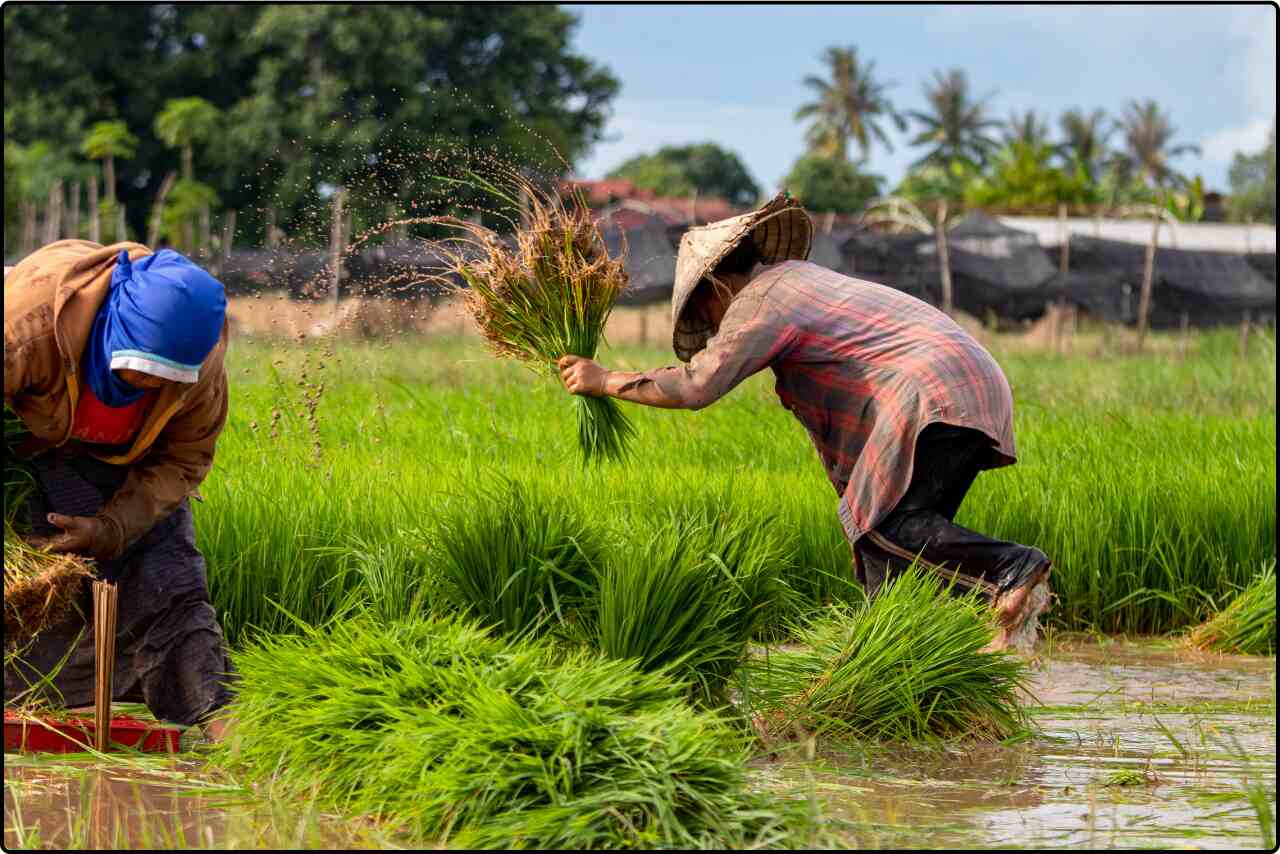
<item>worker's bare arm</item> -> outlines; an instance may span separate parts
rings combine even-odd
[[[566,389],[572,393],[588,396],[609,396],[630,402],[661,408],[683,408],[688,405],[681,399],[671,396],[655,383],[647,379],[643,373],[616,371],[609,371],[592,360],[576,356],[566,356],[559,359],[558,366]]]

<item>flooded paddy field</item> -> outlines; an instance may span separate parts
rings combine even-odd
[[[1130,847],[1254,849],[1273,846],[1276,803],[1276,671],[1274,658],[1210,655],[1189,651],[1173,640],[1122,640],[1058,635],[1046,640],[1028,704],[1037,733],[1010,746],[960,743],[909,748],[872,746],[856,749],[825,744],[797,746],[795,755],[758,758],[752,765],[759,788],[810,801],[842,845],[854,848]],[[170,758],[138,755],[55,757],[7,754],[4,775],[5,848],[307,848],[419,846],[395,830],[270,797],[270,791],[246,789],[189,753]]]

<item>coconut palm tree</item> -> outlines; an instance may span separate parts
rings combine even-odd
[[[1086,114],[1082,109],[1069,109],[1058,120],[1064,140],[1058,147],[1059,154],[1067,161],[1077,163],[1083,168],[1089,181],[1093,183],[1097,171],[1109,158],[1108,142],[1117,126],[1101,108]]]
[[[1168,159],[1187,153],[1201,154],[1199,146],[1191,144],[1170,145],[1176,130],[1154,100],[1130,101],[1120,119],[1120,127],[1124,140],[1124,147],[1119,156],[1119,164],[1124,175],[1136,176],[1161,188],[1173,182],[1182,183],[1187,179],[1169,165]]]
[[[1000,122],[986,117],[990,94],[974,101],[971,97],[965,72],[960,69],[953,69],[945,75],[935,70],[933,84],[925,84],[924,93],[931,112],[911,111],[908,117],[924,126],[921,132],[911,141],[911,145],[929,145],[933,148],[914,165],[933,163],[947,163],[958,159],[982,163],[998,145],[997,141],[986,135],[985,131],[999,126]]]
[[[168,146],[181,148],[183,178],[188,181],[194,181],[193,164],[193,145],[208,138],[216,130],[221,118],[220,110],[200,96],[168,100],[163,110],[155,119],[155,130],[158,137]]]
[[[128,159],[133,157],[138,140],[129,130],[125,122],[120,120],[96,122],[90,129],[81,145],[81,153],[91,159],[104,161],[104,166],[107,202],[114,207],[116,197],[114,164],[116,158]]]
[[[1024,113],[1012,112],[1005,124],[1004,133],[1005,144],[1024,143],[1034,147],[1038,147],[1048,142],[1049,128],[1047,120],[1042,119],[1033,109],[1029,109]]]
[[[822,56],[830,71],[830,82],[815,75],[806,76],[803,82],[816,94],[816,100],[802,105],[795,112],[795,120],[815,119],[806,134],[806,140],[813,151],[833,158],[848,159],[848,139],[854,139],[865,159],[874,138],[891,151],[892,144],[881,125],[880,117],[887,117],[900,131],[906,128],[905,120],[899,115],[885,95],[885,91],[892,83],[882,83],[874,79],[874,61],[860,63],[855,46],[843,47],[829,47]]]

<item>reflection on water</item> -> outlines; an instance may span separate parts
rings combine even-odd
[[[758,761],[755,765],[762,788],[810,793],[836,824],[849,847],[1259,847],[1259,810],[1275,814],[1276,768],[1275,659],[1196,655],[1162,644],[1076,642],[1052,644],[1034,683],[1036,736],[1018,745],[950,745],[939,748],[819,749],[816,760]],[[106,765],[85,759],[5,755],[5,847],[174,848],[339,848],[387,846],[397,842],[392,832],[246,793],[190,761],[136,756]]]

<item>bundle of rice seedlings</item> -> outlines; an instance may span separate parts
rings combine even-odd
[[[724,703],[726,683],[746,656],[750,639],[788,596],[780,574],[788,559],[787,551],[764,522],[737,514],[715,516],[704,511],[687,515],[673,511],[655,534],[619,550],[602,572],[591,637],[594,645],[609,658],[635,660],[643,670],[667,669],[688,681],[695,699],[714,706]]]
[[[458,610],[507,634],[518,635],[564,624],[595,600],[596,570],[602,562],[604,551],[600,535],[563,498],[529,493],[521,483],[502,481],[483,486],[466,499],[441,510],[429,548],[429,563],[445,598]]]
[[[248,782],[272,782],[273,793],[307,799],[348,816],[376,819],[403,830],[423,845],[546,849],[771,846],[812,842],[797,835],[804,804],[751,793],[744,768],[749,748],[740,734],[716,715],[687,706],[682,687],[663,673],[641,673],[628,663],[602,659],[584,650],[569,654],[544,640],[495,637],[466,619],[443,616],[385,623],[369,618],[350,619],[290,636],[266,636],[234,656],[240,676],[237,698],[229,710],[237,722],[228,740],[215,748],[211,758]]]
[[[992,636],[994,626],[989,607],[975,595],[952,597],[937,580],[913,567],[860,607],[836,606],[797,631],[803,651],[774,653],[749,665],[751,700],[767,737],[785,737],[798,725],[806,731],[841,738],[908,741],[944,737],[1006,738],[1025,731],[1025,717],[1016,696],[1028,678],[1028,666],[1014,654],[981,652]]]
[[[468,236],[460,241],[463,249],[452,254],[452,268],[468,285],[467,303],[484,337],[499,355],[518,358],[559,381],[556,361],[565,354],[594,358],[614,303],[628,282],[622,258],[610,258],[603,238],[582,198],[566,201],[517,178],[515,192],[527,199],[527,215],[515,232],[513,246],[477,223],[455,222]],[[575,396],[579,445],[585,462],[624,459],[634,429],[613,398]],[[517,202],[501,189],[473,175],[478,182],[514,206]]]
[[[1207,621],[1194,629],[1189,636],[1190,643],[1201,649],[1257,655],[1274,655],[1276,647],[1276,565],[1273,561],[1264,567],[1255,579],[1235,596],[1231,603]]]
[[[29,434],[20,419],[6,406],[4,410],[5,459],[3,476],[4,498],[4,547],[3,554],[4,636],[6,650],[11,650],[28,642],[46,627],[67,618],[81,589],[82,579],[92,575],[91,562],[75,555],[45,553],[29,546],[17,530],[21,527],[19,515],[36,484],[32,472],[14,456],[13,447]]]

